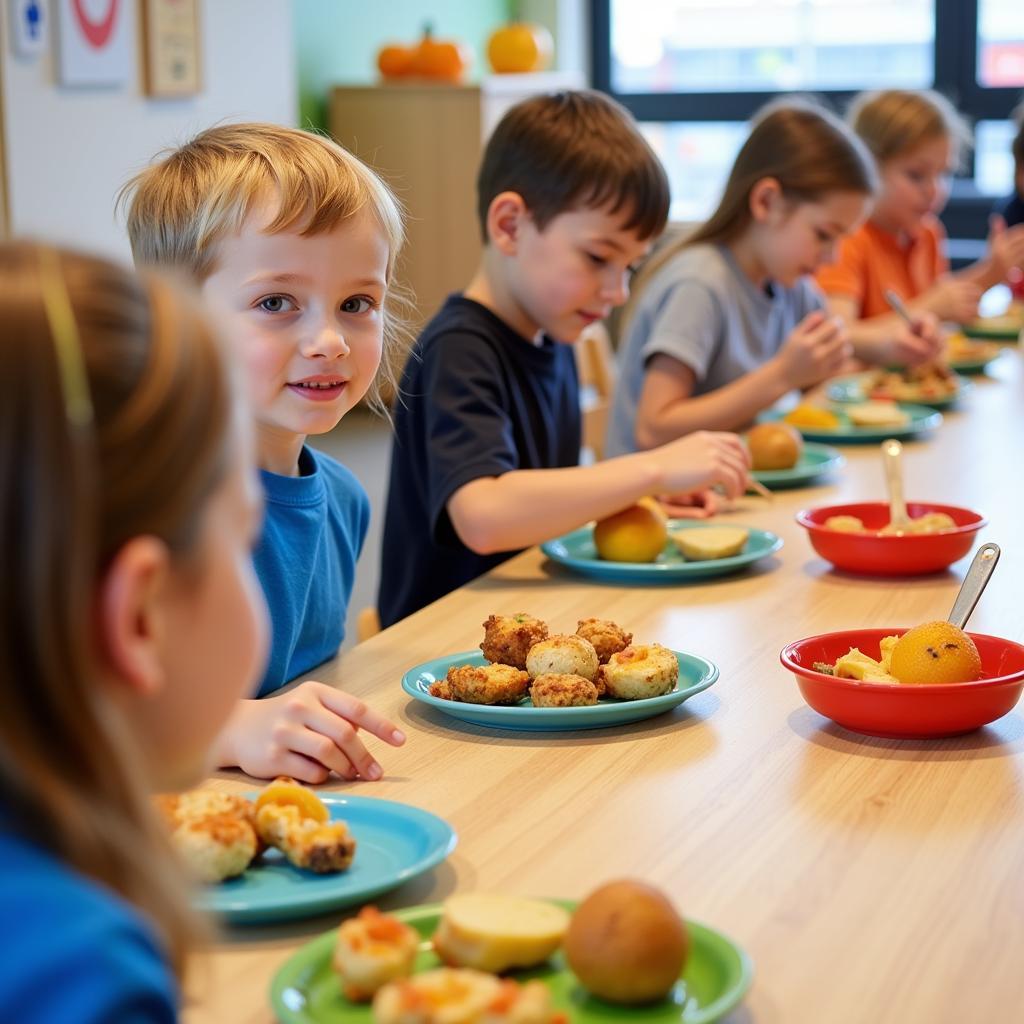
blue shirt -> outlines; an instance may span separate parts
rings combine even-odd
[[[0,929],[4,937],[0,968],[0,1021],[22,1024],[170,1024],[177,1020],[177,985],[150,926],[134,908],[100,884],[75,872],[48,852],[5,829],[0,816]]]
[[[299,459],[299,477],[288,477],[261,470],[266,505],[262,534],[254,555],[254,565],[268,604],[272,628],[271,657],[257,696],[265,696],[335,655],[343,639],[346,613],[354,581],[356,564],[369,524],[370,508],[367,494],[351,472],[329,457],[304,446]]]
[[[497,477],[512,470],[558,468],[578,465],[581,433],[578,381],[573,346],[546,339],[538,345],[520,335],[482,304],[454,294],[426,327],[407,362],[394,415],[394,437],[382,550],[379,607],[382,624],[387,626],[498,565],[516,552],[478,555],[460,541],[447,514],[447,502],[459,488],[478,478]]]

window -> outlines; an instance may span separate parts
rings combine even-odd
[[[935,88],[949,96],[976,126],[976,146],[955,186],[945,217],[952,236],[983,238],[993,199],[1012,188],[1009,112],[1024,95],[1024,15],[1020,0],[761,0],[591,0],[594,83],[630,108],[666,166],[673,189],[673,218],[688,220],[704,218],[714,205],[752,114],[773,96],[792,91],[814,94],[841,111],[858,91],[874,88]]]

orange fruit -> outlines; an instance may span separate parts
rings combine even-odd
[[[638,503],[597,522],[594,529],[594,542],[600,557],[610,561],[646,563],[654,561],[662,551],[668,539],[666,515],[653,499],[642,499]]]
[[[981,659],[974,641],[962,630],[946,621],[934,621],[917,626],[902,635],[892,648],[890,671],[902,684],[947,684],[978,680],[981,675]]]
[[[322,824],[328,821],[329,813],[327,808],[314,792],[288,777],[280,776],[268,785],[257,798],[256,811],[269,804],[274,804],[283,806],[292,805],[297,807],[301,817],[312,819]]]
[[[831,429],[839,426],[839,419],[835,414],[825,409],[805,403],[797,406],[783,417],[785,422],[798,427]]]
[[[766,422],[754,426],[748,433],[746,440],[754,470],[776,470],[793,468],[797,462],[803,449],[803,439],[797,430],[788,423],[776,422]]]

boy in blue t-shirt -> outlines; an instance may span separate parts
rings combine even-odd
[[[600,321],[627,298],[629,275],[666,224],[669,200],[668,185],[661,164],[624,108],[598,92],[580,91],[534,97],[515,106],[504,116],[487,144],[478,178],[478,209],[485,249],[477,272],[463,294],[452,296],[424,330],[406,367],[395,412],[395,431],[383,544],[379,606],[383,625],[391,624],[490,569],[519,550],[625,508],[647,494],[686,492],[694,496],[696,514],[707,512],[705,488],[718,483],[732,496],[745,490],[749,459],[736,435],[701,432],[656,449],[585,467],[579,467],[580,421],[578,386],[571,345],[589,324]]]
[[[258,778],[286,774],[307,782],[323,782],[332,770],[345,778],[379,779],[383,771],[357,736],[361,727],[397,747],[405,738],[393,724],[340,690],[310,680],[278,698],[266,696],[336,654],[341,641],[357,560],[370,522],[367,494],[347,468],[304,444],[308,435],[328,432],[367,394],[380,406],[378,370],[384,356],[385,377],[399,343],[389,305],[390,282],[404,234],[400,210],[389,190],[372,171],[332,141],[314,134],[268,124],[237,124],[211,128],[137,176],[122,193],[129,199],[128,229],[136,263],[185,271],[196,282],[238,346],[257,423],[258,455],[265,495],[265,523],[253,560],[271,612],[272,642],[268,668],[255,700],[240,701],[217,747],[218,764],[238,766]]]

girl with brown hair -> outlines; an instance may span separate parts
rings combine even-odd
[[[823,302],[809,276],[831,257],[837,241],[865,218],[876,183],[872,160],[861,143],[831,114],[807,102],[790,101],[770,106],[759,115],[735,161],[717,209],[696,231],[667,244],[644,267],[627,311],[620,349],[620,373],[607,446],[612,454],[650,448],[697,430],[735,430],[748,424],[756,414],[793,389],[811,387],[838,370],[851,351],[841,324],[822,310]]]
[[[208,750],[238,698],[255,685],[266,648],[265,612],[249,550],[260,524],[260,499],[248,422],[215,337],[188,297],[101,260],[29,243],[0,245],[0,590],[0,916],[9,938],[0,967],[0,1019],[20,1021],[171,1021],[177,1014],[177,986],[189,942],[197,935],[184,881],[149,803],[150,792],[191,786],[208,770]]]

